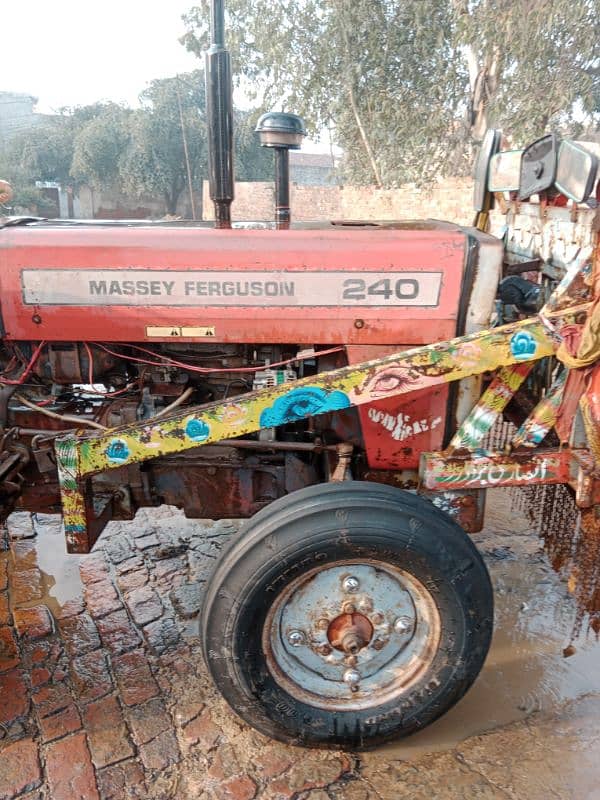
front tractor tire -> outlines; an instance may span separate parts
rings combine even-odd
[[[472,541],[456,523],[425,499],[385,485],[352,481],[307,487],[273,503],[252,518],[224,554],[210,582],[201,618],[201,633],[205,659],[217,688],[236,713],[264,735],[293,744],[320,747],[363,749],[418,731],[446,712],[464,695],[479,673],[489,648],[493,622],[493,596],[488,572]]]

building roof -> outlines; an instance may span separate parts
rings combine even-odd
[[[290,166],[320,168],[333,169],[335,165],[331,155],[326,153],[305,153],[298,151],[290,151]]]

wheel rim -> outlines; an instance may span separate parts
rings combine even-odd
[[[427,671],[438,649],[441,626],[439,612],[430,592],[417,578],[398,567],[375,560],[346,560],[327,564],[312,570],[293,581],[275,600],[269,611],[263,630],[262,642],[269,670],[278,684],[294,697],[310,705],[335,710],[352,710],[372,708],[404,695]]]

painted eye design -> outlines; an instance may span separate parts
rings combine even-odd
[[[130,452],[126,442],[121,439],[115,439],[111,441],[106,449],[106,456],[109,461],[116,463],[124,463],[129,459]]]
[[[397,367],[389,367],[372,377],[366,388],[367,392],[372,396],[384,395],[396,391],[400,391],[405,387],[415,384],[415,379],[407,368]]]
[[[312,414],[318,414],[345,409],[350,406],[350,401],[347,395],[341,391],[337,390],[329,392],[319,387],[305,387],[291,390],[285,395],[276,399],[272,406],[263,410],[260,419],[261,426],[275,426],[291,422]]]

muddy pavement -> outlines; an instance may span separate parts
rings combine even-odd
[[[13,539],[9,551],[0,553],[0,798],[70,800],[74,798],[173,798],[211,800],[378,800],[452,798],[600,799],[600,645],[585,639],[575,642],[575,653],[563,657],[575,611],[563,584],[550,569],[524,519],[512,512],[509,493],[500,491],[491,497],[486,530],[475,538],[485,555],[496,589],[496,629],[491,654],[475,687],[448,715],[418,735],[367,754],[307,751],[271,742],[241,723],[214,692],[205,672],[196,635],[201,590],[226,539],[235,533],[236,523],[191,521],[170,507],[140,512],[133,523],[111,523],[91,556],[66,556],[58,517],[16,514],[8,522]]]

